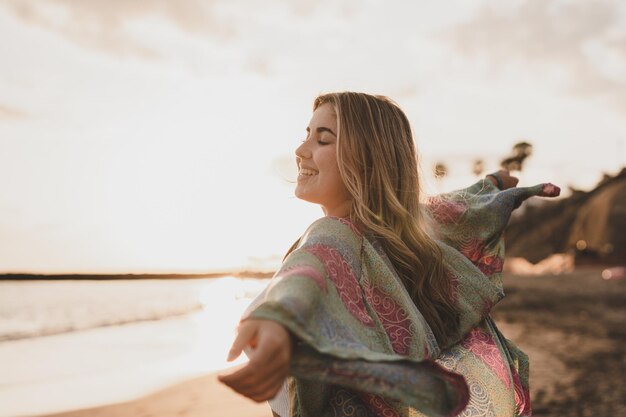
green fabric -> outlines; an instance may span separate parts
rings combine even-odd
[[[444,254],[444,265],[455,287],[454,295],[460,318],[459,333],[445,346],[439,346],[430,328],[412,301],[379,243],[367,233],[363,234],[345,218],[324,217],[312,223],[299,240],[297,247],[286,259],[266,289],[242,318],[273,319],[288,328],[300,340],[294,349],[288,382],[292,416],[400,416],[417,415],[440,416],[455,415],[474,406],[476,416],[485,407],[493,413],[506,409],[514,410],[508,415],[531,415],[528,394],[528,362],[525,355],[502,336],[488,316],[491,307],[504,297],[501,275],[504,256],[502,233],[512,212],[524,200],[534,195],[557,196],[559,189],[549,184],[500,191],[489,181],[481,180],[469,188],[430,199],[424,207],[433,219],[432,234]]]

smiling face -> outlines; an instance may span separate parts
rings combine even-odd
[[[299,172],[295,194],[300,199],[321,205],[326,215],[331,216],[343,217],[347,216],[350,206],[350,196],[341,178],[336,157],[337,135],[337,117],[331,104],[325,103],[318,107],[314,112],[307,129],[307,137],[296,150],[296,161]]]

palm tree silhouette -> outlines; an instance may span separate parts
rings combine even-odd
[[[533,145],[525,141],[523,141],[515,144],[512,149],[512,155],[502,160],[500,164],[502,168],[511,171],[521,171],[523,168],[523,164],[526,159],[532,154]]]

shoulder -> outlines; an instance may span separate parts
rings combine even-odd
[[[300,239],[295,250],[285,260],[283,268],[291,269],[291,265],[301,266],[305,264],[317,265],[318,260],[329,271],[335,271],[338,267],[341,271],[347,268],[359,276],[361,268],[361,258],[363,238],[356,227],[348,220],[344,218],[325,216],[313,222],[306,230]]]
[[[349,219],[332,216],[324,216],[314,221],[305,231],[304,235],[334,235],[338,236],[345,235],[354,235],[360,238],[361,234],[359,230]]]
[[[300,240],[300,247],[321,244],[333,246],[341,244],[360,248],[362,240],[362,235],[356,226],[346,218],[342,218],[331,216],[325,216],[314,221],[305,231]]]

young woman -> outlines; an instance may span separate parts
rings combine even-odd
[[[503,297],[500,275],[504,251],[501,235],[512,210],[530,195],[558,196],[558,188],[548,184],[516,189],[517,179],[502,170],[466,189],[421,201],[417,155],[408,119],[399,107],[386,97],[346,92],[321,95],[315,100],[306,138],[295,152],[299,173],[295,194],[298,198],[321,205],[325,216],[313,223],[289,250],[271,283],[245,313],[228,357],[234,360],[245,348],[250,360],[246,366],[228,375],[220,375],[219,380],[254,401],[269,401],[275,416],[347,416],[462,415],[530,416],[527,357],[500,333],[488,314],[492,306]]]

